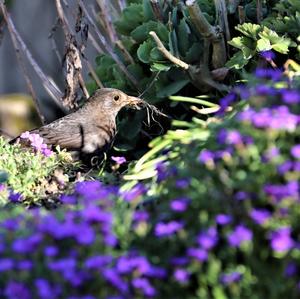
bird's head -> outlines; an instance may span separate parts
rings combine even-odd
[[[138,110],[142,108],[144,104],[144,101],[136,97],[130,96],[129,96],[123,92],[117,89],[109,88],[102,88],[97,90],[96,90],[94,94],[90,97],[89,102],[103,110],[108,111],[116,115],[122,108],[126,106],[131,107]]]

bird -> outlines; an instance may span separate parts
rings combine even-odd
[[[116,117],[119,111],[125,106],[134,108],[138,110],[142,108],[145,102],[137,97],[130,96],[120,90],[112,88],[102,88],[97,90],[89,97],[81,108],[67,115],[37,129],[32,130],[30,133],[38,134],[43,138],[43,142],[49,146],[54,147],[58,146],[63,149],[74,152],[78,152],[82,154],[92,154],[103,148],[112,142],[116,133]],[[20,141],[20,137],[17,137],[10,142],[12,144]]]

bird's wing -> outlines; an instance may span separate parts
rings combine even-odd
[[[84,143],[83,139],[84,137],[84,131],[83,126],[77,121],[73,121],[72,118],[65,117],[60,119],[38,129],[33,131],[33,133],[38,133],[43,139],[46,144],[51,145],[60,145],[61,148],[72,149],[80,149]]]

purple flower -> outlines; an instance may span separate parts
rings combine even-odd
[[[8,271],[13,269],[14,265],[14,261],[12,259],[8,258],[1,258],[0,261],[0,272],[3,272]]]
[[[4,291],[5,298],[14,299],[20,298],[25,299],[31,299],[32,297],[29,291],[25,285],[24,283],[13,281],[9,281],[11,282],[8,282]]]
[[[55,256],[58,254],[58,248],[54,246],[48,246],[44,248],[44,253],[45,255],[50,257]]]
[[[102,273],[103,277],[113,286],[122,293],[127,293],[129,288],[128,285],[116,271],[112,269],[105,269]]]
[[[76,196],[72,195],[63,195],[60,197],[60,201],[65,204],[75,204],[77,203],[77,199]]]
[[[263,209],[252,209],[251,213],[250,211],[250,216],[257,224],[262,225],[271,217],[271,213],[267,210]]]
[[[133,221],[136,222],[143,222],[148,220],[149,218],[150,217],[148,212],[144,211],[140,211],[136,210],[138,211],[134,211],[133,217]]]
[[[216,223],[220,225],[226,225],[230,223],[231,223],[232,219],[233,218],[229,215],[225,214],[218,214],[215,219],[216,219]]]
[[[218,115],[222,115],[231,104],[237,100],[237,95],[233,92],[231,92],[221,99],[219,103],[220,103],[220,108],[218,112],[217,113]]]
[[[51,156],[53,153],[47,146],[47,145],[43,143],[43,139],[39,134],[31,133],[27,131],[20,135],[20,138],[29,140],[31,145],[36,151],[41,153],[42,154],[47,157]]]
[[[283,175],[284,174],[289,171],[293,168],[293,162],[288,160],[281,164],[277,167],[279,174]]]
[[[198,157],[198,160],[203,163],[205,163],[213,161],[214,157],[214,153],[206,149],[202,150]]]
[[[154,288],[146,278],[135,278],[132,280],[132,284],[134,288],[141,290],[143,294],[147,297],[151,297],[155,296],[156,292],[156,291]]]
[[[187,209],[191,199],[183,197],[181,198],[177,198],[170,202],[170,207],[173,211],[178,212],[183,212]]]
[[[242,277],[242,274],[239,272],[234,271],[234,272],[229,273],[227,274],[223,274],[220,276],[220,280],[222,284],[227,285],[232,284],[232,283],[240,281]]]
[[[179,266],[183,266],[187,264],[188,262],[188,258],[185,256],[181,256],[183,257],[175,257],[171,258],[170,264],[171,263],[172,265]]]
[[[273,250],[280,253],[280,252],[284,252],[289,250],[292,249],[295,243],[291,236],[291,228],[289,227],[282,227],[272,232],[270,236],[271,240],[271,246]]]
[[[207,251],[201,248],[189,248],[187,252],[187,255],[190,257],[194,258],[199,261],[202,262],[206,261],[208,259],[208,255]]]
[[[264,157],[265,157],[267,161],[269,161],[279,156],[280,154],[280,152],[278,148],[274,146],[272,146],[272,147],[268,149],[264,155]]]
[[[217,231],[215,227],[210,227],[208,230],[200,233],[197,238],[197,242],[199,245],[199,246],[208,251],[209,250],[213,248],[217,243],[218,242],[218,238]]]
[[[175,280],[179,282],[180,283],[184,283],[188,282],[190,274],[187,270],[179,268],[175,269],[175,270],[173,275],[175,279]]]
[[[115,162],[120,165],[126,162],[126,158],[121,156],[120,157],[118,156],[112,156],[111,159]]]
[[[285,198],[292,197],[290,198],[298,199],[299,197],[299,183],[296,181],[291,181],[284,185],[265,185],[264,190],[265,193],[270,196],[274,198],[275,200],[280,201]]]
[[[169,221],[171,222],[163,223],[163,222],[156,224],[155,229],[155,235],[158,237],[164,237],[172,235],[183,228],[183,224],[181,222],[175,221]]]
[[[5,189],[6,191],[6,185],[5,184],[1,184],[0,182],[0,192],[4,191]]]
[[[102,184],[101,182],[97,181],[82,181],[84,182],[80,182],[75,185],[75,192],[82,196],[88,201],[92,201],[106,198],[109,194],[109,193]]]
[[[122,194],[125,201],[130,202],[134,201],[135,200],[146,193],[146,188],[143,184],[139,183],[135,185],[131,190],[120,193]]]
[[[275,54],[272,50],[265,50],[267,51],[262,51],[258,53],[262,56],[262,57],[268,61],[269,60],[271,60],[275,59],[276,55]]]
[[[242,137],[240,133],[236,130],[231,130],[227,132],[226,141],[227,144],[233,144],[231,145],[241,144],[242,142]]]
[[[299,159],[300,159],[300,144],[298,144],[294,146],[291,148],[291,154],[294,158]]]
[[[249,198],[249,194],[243,191],[239,191],[234,195],[234,199],[239,201],[243,201]]]
[[[238,225],[227,237],[228,243],[229,241],[230,246],[234,247],[238,247],[243,243],[251,240],[253,235],[251,231],[246,227],[243,225]]]
[[[9,200],[14,203],[18,203],[18,202],[22,201],[22,195],[20,193],[14,192],[10,192],[9,196]]]
[[[48,299],[55,298],[54,295],[53,289],[49,282],[45,279],[40,278],[35,280],[35,285],[37,292],[39,296],[39,298],[44,299]]]
[[[175,184],[177,188],[181,189],[185,189],[189,186],[190,182],[190,179],[178,179]]]
[[[88,269],[96,269],[100,270],[105,266],[111,263],[113,259],[111,256],[107,255],[98,255],[96,256],[92,256],[87,259],[84,264],[84,266]]]
[[[300,95],[298,91],[294,90],[283,90],[281,91],[282,97],[282,99],[284,103],[289,104],[295,104],[300,103]]]
[[[264,108],[259,111],[256,111],[250,108],[238,114],[238,120],[243,121],[250,122],[254,126],[258,128],[269,128],[279,130],[284,130],[292,132],[297,128],[299,122],[299,118],[297,115],[290,113],[288,107],[284,106],[281,106],[273,108]]]
[[[269,79],[273,81],[278,81],[282,76],[282,72],[280,70],[276,70],[269,68],[257,68],[255,72],[256,77],[265,79]]]
[[[111,212],[104,211],[99,208],[101,207],[96,206],[93,204],[88,204],[82,211],[82,218],[88,222],[101,222],[112,223],[113,217]]]
[[[286,277],[291,277],[295,275],[296,273],[297,275],[298,269],[297,265],[294,262],[290,262],[290,264],[289,262],[285,268],[284,273]]]

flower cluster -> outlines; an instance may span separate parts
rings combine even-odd
[[[248,88],[240,86],[220,102],[224,113],[241,97],[244,101],[237,111],[223,122],[212,125],[208,140],[204,143],[194,139],[197,134],[192,134],[191,143],[176,141],[174,148],[182,149],[172,156],[172,146],[168,151],[168,160],[156,166],[157,176],[150,182],[129,183],[119,188],[95,181],[77,183],[73,193],[60,198],[64,206],[56,211],[35,210],[2,219],[0,233],[0,271],[3,278],[0,282],[0,297],[8,298],[127,298],[234,298],[263,297],[267,294],[272,294],[272,298],[299,298],[300,268],[299,256],[300,178],[300,130],[299,91],[292,88],[283,80],[281,89],[268,84],[269,79],[279,82],[280,78],[277,71],[258,70],[256,75],[264,82]],[[114,156],[114,160],[118,165],[126,161]]]
[[[48,145],[43,143],[43,139],[40,135],[35,133],[30,133],[28,130],[20,135],[20,138],[24,140],[29,141],[31,146],[33,147],[35,151],[40,153],[47,157],[51,156],[54,153],[46,146]]]

